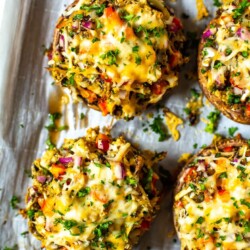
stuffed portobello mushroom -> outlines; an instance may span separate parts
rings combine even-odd
[[[184,60],[180,51],[185,40],[182,31],[182,24],[163,4],[160,0],[121,0],[109,1],[97,0],[93,1],[85,0],[77,0],[66,9],[57,24],[54,36],[53,47],[49,64],[49,70],[57,83],[70,89],[75,99],[82,99],[91,107],[101,111],[103,115],[111,114],[119,118],[130,119],[139,114],[151,104],[157,103],[165,93],[176,86],[178,82],[178,69]]]
[[[153,169],[165,156],[165,153],[156,154],[146,151],[140,151],[134,147],[122,137],[114,139],[105,134],[99,133],[99,129],[90,129],[85,137],[77,139],[66,139],[60,149],[54,148],[46,151],[40,159],[34,161],[32,168],[32,186],[28,190],[26,198],[26,209],[20,212],[28,219],[29,229],[34,236],[41,241],[43,247],[47,249],[129,249],[138,242],[139,238],[149,227],[159,208],[159,191],[156,186],[158,176]]]
[[[224,5],[218,10],[217,16],[208,26],[203,34],[199,48],[198,67],[199,80],[201,87],[209,101],[217,107],[224,115],[233,120],[240,123],[250,124],[250,37],[250,2],[246,0],[240,1],[232,1],[230,4]]]
[[[201,250],[208,249],[250,249],[250,149],[248,142],[240,138],[222,139],[201,151],[191,159],[181,172],[179,176],[174,199],[174,221],[177,232],[181,242],[181,249],[189,250],[194,249]]]

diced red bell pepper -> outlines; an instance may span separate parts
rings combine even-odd
[[[250,104],[246,104],[246,112],[245,110],[246,116],[250,117]]]
[[[174,17],[172,23],[170,27],[170,31],[174,32],[178,32],[179,30],[183,29],[182,23],[181,22],[178,18]]]
[[[233,148],[232,146],[228,146],[222,149],[224,150],[222,151],[227,152],[232,152]]]
[[[103,116],[106,116],[109,112],[108,111],[107,104],[107,100],[101,99],[100,101],[99,99],[98,105],[99,107],[102,112]]]
[[[151,86],[151,90],[153,93],[154,94],[159,95],[163,93],[164,89],[167,85],[167,82],[165,80],[161,80],[155,83]]]
[[[99,149],[105,151],[103,152],[107,152],[109,150],[110,140],[108,136],[104,134],[99,134],[96,139],[96,147]]]
[[[146,230],[148,230],[150,227],[150,221],[146,220],[143,220],[141,224],[141,229]]]

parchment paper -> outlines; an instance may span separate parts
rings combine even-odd
[[[48,131],[43,127],[48,123],[49,101],[51,93],[56,91],[56,87],[51,85],[52,80],[45,68],[48,60],[44,57],[42,44],[49,46],[52,40],[53,30],[57,19],[66,5],[70,4],[71,0],[0,0],[0,124],[0,167],[1,171],[0,182],[0,249],[7,247],[13,247],[16,243],[19,249],[40,249],[40,244],[30,234],[25,237],[20,235],[27,230],[27,222],[19,215],[17,210],[11,208],[10,201],[14,194],[22,199],[18,207],[24,207],[24,197],[27,187],[31,183],[24,170],[29,170],[33,160],[41,155],[45,149],[45,142],[48,136]],[[193,144],[198,143],[199,146],[211,143],[212,135],[204,132],[205,124],[201,122],[196,127],[190,127],[187,122],[181,130],[181,139],[175,143],[172,138],[162,142],[158,142],[158,136],[150,130],[147,133],[143,132],[142,125],[149,118],[145,115],[129,122],[121,121],[113,121],[112,135],[116,136],[123,132],[128,140],[139,144],[141,148],[159,151],[168,151],[168,157],[160,164],[173,173],[177,166],[177,160],[182,153],[188,152],[193,153],[199,149],[193,149]],[[149,232],[145,234],[137,248],[142,250],[151,248],[155,250],[166,249],[180,249],[173,227],[171,208],[172,204],[172,190],[170,189],[163,198],[160,212]],[[65,137],[71,137],[75,138],[84,134],[87,127],[104,126],[111,124],[112,117],[102,117],[100,113],[89,109],[83,104],[70,103],[63,108],[63,116],[70,129],[61,133],[58,143],[59,146]],[[182,70],[180,86],[164,99],[161,103],[180,116],[184,116],[183,111],[192,87],[198,87],[195,80],[188,80],[185,74],[194,70],[194,59]],[[185,30],[200,33],[212,16],[201,22],[195,21],[196,13],[195,0],[179,0],[171,4],[179,17],[184,13],[188,14],[190,18],[184,20]],[[250,138],[249,127],[237,124],[222,116],[217,132],[224,135],[228,135],[228,127],[238,127],[244,137]],[[205,118],[210,111],[215,109],[211,106],[204,105],[201,117]],[[206,4],[209,8],[210,13],[214,13],[213,0],[206,0]],[[84,122],[80,122],[76,117],[83,111],[87,116]],[[149,112],[157,113],[156,108],[152,108]],[[195,57],[195,49],[191,54]]]

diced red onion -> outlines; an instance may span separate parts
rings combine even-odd
[[[237,36],[244,40],[249,40],[250,38],[250,33],[247,29],[243,28],[239,28],[236,32]]]
[[[43,182],[44,184],[47,178],[46,176],[37,176],[37,181],[43,184]]]
[[[65,48],[65,39],[63,35],[60,35],[59,38],[59,45],[61,48]]]
[[[109,141],[107,140],[98,140],[97,147],[99,149],[105,151],[103,152],[107,152],[109,148]]]
[[[87,29],[92,29],[93,27],[93,23],[90,21],[84,21],[83,23],[82,21],[82,26]]]
[[[211,30],[209,29],[207,30],[203,33],[202,38],[205,39],[209,38],[212,34]]]
[[[232,161],[234,162],[238,162],[238,159],[236,158]]]
[[[79,21],[77,20],[78,21],[74,21],[72,24],[72,28],[74,29],[78,29],[79,27]]]
[[[237,87],[234,87],[234,94],[238,95],[242,95],[243,94],[243,90]]]
[[[76,156],[74,156],[74,167],[77,166],[75,167],[81,166],[82,161],[82,157]]]
[[[71,162],[73,162],[73,158],[71,157],[66,157],[64,158],[59,158],[59,162],[63,164],[67,164]]]
[[[117,163],[115,170],[115,174],[118,179],[124,179],[126,175],[125,168],[124,170],[124,166],[122,163],[118,165]]]

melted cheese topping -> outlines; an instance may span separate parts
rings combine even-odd
[[[221,10],[221,15],[213,21],[210,26],[203,34],[202,66],[201,73],[207,78],[207,89],[212,92],[219,98],[229,105],[242,103],[246,103],[250,95],[250,47],[249,38],[250,40],[249,20],[250,10],[249,5],[243,9],[243,3],[233,3],[223,6]]]
[[[177,116],[173,113],[169,111],[165,111],[165,118],[167,126],[172,136],[175,141],[178,141],[180,137],[180,133],[177,129],[178,126],[183,124],[183,120]]]
[[[66,11],[57,26],[57,39],[54,45],[53,56],[49,63],[51,72],[56,81],[69,88],[73,91],[77,91],[87,102],[99,107],[104,115],[115,112],[119,109],[118,116],[131,117],[146,107],[148,103],[156,103],[167,90],[177,85],[178,79],[176,69],[182,62],[182,56],[174,44],[175,40],[180,42],[184,40],[180,32],[182,27],[178,19],[170,15],[166,18],[163,13],[150,7],[145,0],[124,5],[120,3],[116,5],[96,0],[91,4],[85,0],[80,0],[77,4]],[[174,33],[176,38],[172,39]]]
[[[41,159],[35,161],[32,170],[33,185],[29,190],[27,196],[27,206],[26,213],[29,218],[30,231],[40,240],[46,249],[58,249],[63,246],[67,249],[98,249],[102,248],[129,249],[138,241],[132,234],[139,229],[141,234],[147,229],[143,224],[151,222],[156,211],[158,198],[156,190],[153,183],[156,175],[151,168],[153,164],[149,155],[139,155],[137,150],[121,138],[114,140],[104,135],[98,134],[98,130],[89,130],[86,138],[82,138],[74,140],[66,140],[61,149],[55,149],[46,151]]]
[[[250,152],[248,144],[238,147],[226,147],[220,151],[216,148],[205,149],[185,169],[180,179],[180,187],[179,191],[175,196],[174,211],[178,234],[181,240],[182,249],[248,249],[250,246],[249,240],[250,234],[250,225],[249,221],[250,215],[250,159],[248,156]]]

